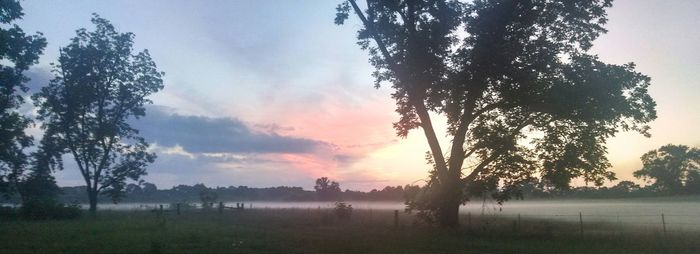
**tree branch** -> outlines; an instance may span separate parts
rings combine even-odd
[[[468,183],[474,180],[478,174],[482,172],[488,165],[497,159],[507,151],[508,151],[507,147],[501,147],[496,150],[487,158],[477,165],[471,173],[466,177],[462,179],[462,183]],[[511,133],[507,136],[510,138],[514,138],[519,134],[522,129],[531,124],[533,120],[542,115],[542,113],[537,113],[537,114],[530,116],[519,125],[511,131]],[[471,149],[470,154],[476,150],[477,149]]]
[[[379,36],[376,32],[372,23],[367,20],[362,11],[354,0],[349,0],[355,12],[358,16],[367,30],[372,36],[385,59],[387,63],[395,73],[398,69],[396,64],[383,42]]]
[[[469,157],[475,152],[476,152],[477,149],[475,148],[473,148],[471,149],[465,153],[463,157],[464,157],[464,159],[468,158]]]
[[[421,126],[427,138],[437,170],[440,179],[447,179],[448,170],[444,156],[441,149],[431,121],[430,116],[422,100],[422,97],[408,92],[409,101],[414,107],[421,122]],[[372,22],[367,19],[357,4],[355,0],[348,0],[351,4],[355,12],[362,22],[368,32],[371,34],[391,71],[393,71],[399,78],[399,82],[409,83],[400,79],[404,76],[402,70],[394,60],[381,38],[377,33]],[[409,84],[408,91],[412,91],[412,90]],[[409,16],[413,14],[409,13],[406,15]],[[414,98],[416,96],[419,98]]]

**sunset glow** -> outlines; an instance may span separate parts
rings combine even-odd
[[[149,50],[159,69],[165,72],[164,90],[153,97],[154,105],[148,109],[147,116],[178,117],[179,125],[191,124],[190,133],[209,137],[206,144],[195,144],[188,139],[160,141],[157,135],[175,134],[178,129],[152,119],[141,119],[155,129],[143,131],[158,156],[145,179],[162,187],[184,184],[204,183],[213,186],[245,185],[255,187],[289,185],[311,189],[315,178],[327,176],[340,182],[342,188],[366,190],[392,185],[418,184],[427,177],[428,167],[423,159],[428,147],[420,128],[403,140],[396,136],[391,124],[398,119],[390,87],[373,88],[371,67],[364,52],[355,44],[356,19],[341,27],[333,25],[335,1],[69,1],[23,1],[26,14],[21,24],[26,32],[42,31],[49,43],[40,61],[27,75],[31,77],[30,88],[41,87],[49,78],[49,64],[57,58],[59,47],[65,45],[78,27],[89,27],[90,15],[94,12],[112,21],[118,30],[135,32],[136,48]],[[609,11],[608,34],[601,36],[593,50],[604,61],[616,64],[635,62],[639,71],[652,77],[651,95],[658,103],[658,119],[651,124],[651,139],[635,133],[622,133],[608,142],[608,150],[613,169],[621,180],[635,180],[631,173],[641,167],[639,155],[669,142],[700,147],[700,72],[696,69],[700,64],[700,33],[686,33],[700,28],[699,5],[694,1],[651,1],[619,0]],[[76,169],[57,172],[58,185],[82,185],[82,181]],[[448,145],[443,116],[433,118],[444,148]]]

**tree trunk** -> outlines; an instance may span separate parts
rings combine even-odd
[[[97,214],[96,213],[97,205],[97,198],[98,194],[96,190],[94,190],[89,187],[87,189],[89,200],[89,212],[93,215]]]
[[[438,221],[440,226],[446,228],[453,228],[459,225],[458,215],[459,211],[460,202],[444,202],[439,209],[438,214]]]
[[[443,183],[441,187],[442,189],[440,197],[442,199],[438,208],[437,214],[437,218],[438,222],[441,227],[450,228],[457,227],[459,224],[458,214],[461,203],[462,198],[461,196],[462,192],[459,183],[458,179],[449,179]]]

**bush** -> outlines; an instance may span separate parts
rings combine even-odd
[[[336,202],[335,204],[334,213],[338,219],[345,220],[350,219],[353,210],[352,205],[344,203],[345,202]]]
[[[218,196],[216,192],[213,191],[208,189],[205,189],[200,191],[199,196],[200,194],[200,199],[202,203],[202,208],[204,209],[208,209],[213,207],[213,203],[216,201]]]
[[[197,207],[197,205],[192,203],[186,202],[178,202],[176,203],[170,203],[169,206],[170,209],[176,209],[178,204],[180,205],[181,210],[196,209]]]
[[[57,219],[75,219],[81,217],[82,211],[78,204],[68,205],[62,204],[54,202],[44,201],[28,201],[21,206],[19,210],[19,214],[22,218],[32,220]]]
[[[14,207],[0,206],[0,218],[5,219],[15,219],[17,216],[17,209],[13,208]]]

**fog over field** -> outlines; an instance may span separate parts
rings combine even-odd
[[[491,200],[485,202],[477,200],[468,203],[460,208],[460,213],[462,217],[468,216],[492,218],[504,217],[514,219],[519,215],[524,219],[539,219],[570,222],[578,223],[581,219],[586,223],[610,223],[617,224],[627,229],[639,229],[649,231],[661,231],[665,220],[667,230],[676,231],[689,231],[700,232],[700,196],[677,198],[596,199],[566,200],[517,200],[506,202],[500,205]],[[331,209],[335,206],[335,202],[281,202],[259,201],[244,201],[245,208],[262,209],[298,209],[315,211],[319,209],[324,210]],[[347,201],[354,209],[365,210],[396,210],[403,212],[406,206],[402,202],[392,201],[388,202],[374,201]],[[102,204],[99,209],[108,210],[141,210],[158,209],[159,203],[125,203],[123,204]],[[225,207],[236,207],[237,202],[224,202]],[[166,204],[163,209],[175,209],[170,205]]]
[[[305,254],[384,253],[557,254],[700,253],[700,14],[700,0],[308,0],[301,1],[219,0],[196,1],[178,0],[0,0],[0,253],[301,253]]]

